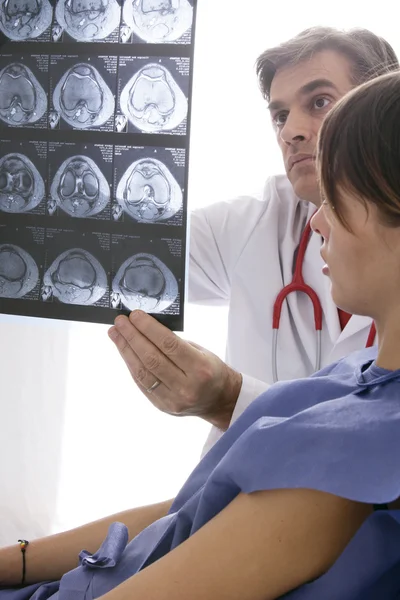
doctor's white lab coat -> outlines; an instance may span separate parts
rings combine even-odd
[[[253,400],[273,383],[272,366],[272,318],[274,302],[281,289],[292,281],[295,255],[305,225],[315,211],[315,206],[298,198],[286,176],[281,175],[268,178],[261,197],[240,197],[230,202],[221,202],[193,212],[191,219],[189,301],[201,304],[229,304],[228,333],[226,362],[243,375],[243,384],[233,416],[232,423]],[[342,332],[338,312],[330,294],[330,281],[322,272],[323,261],[320,255],[321,237],[313,233],[308,244],[303,267],[304,280],[317,292],[323,309],[322,344],[322,367],[366,345],[371,321],[369,317],[353,316]],[[316,337],[312,302],[304,293],[294,293],[283,304],[278,340],[278,376],[280,380],[306,377],[313,372],[316,358]],[[222,433],[214,427],[203,451],[208,450]]]

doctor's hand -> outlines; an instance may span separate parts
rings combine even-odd
[[[180,416],[199,416],[222,430],[227,429],[242,385],[242,376],[227,365],[214,354],[195,344],[184,341],[149,315],[139,310],[135,310],[128,316],[118,316],[109,331],[109,336],[116,345],[134,380],[153,405],[165,413]]]

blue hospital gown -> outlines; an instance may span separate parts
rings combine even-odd
[[[168,515],[148,527],[127,545],[127,528],[119,523],[112,524],[107,536],[99,550],[93,556],[83,550],[79,557],[79,566],[57,582],[31,585],[21,589],[0,590],[0,600],[89,600],[99,597],[167,553],[192,535],[231,502],[239,493],[281,488],[308,488],[327,492],[356,501],[373,504],[389,503],[400,497],[400,371],[388,371],[375,366],[376,348],[355,353],[306,379],[276,384],[254,401],[197,466],[177,496]],[[366,520],[330,570],[321,577],[285,595],[289,600],[392,600],[400,598],[400,510],[376,511]]]

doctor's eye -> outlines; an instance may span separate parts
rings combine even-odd
[[[287,116],[287,111],[282,111],[272,116],[272,120],[275,126],[278,127],[282,126],[285,124]]]
[[[311,102],[311,106],[312,108],[316,108],[318,110],[322,110],[330,105],[332,101],[329,97],[323,96],[317,96],[319,97],[314,97]]]

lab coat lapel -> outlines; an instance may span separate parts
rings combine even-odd
[[[365,316],[353,315],[340,335],[332,351],[333,360],[336,360],[336,357],[342,357],[352,352],[356,349],[362,349],[366,344],[372,322],[371,318]],[[361,338],[359,343],[357,344],[352,340],[357,336]]]

